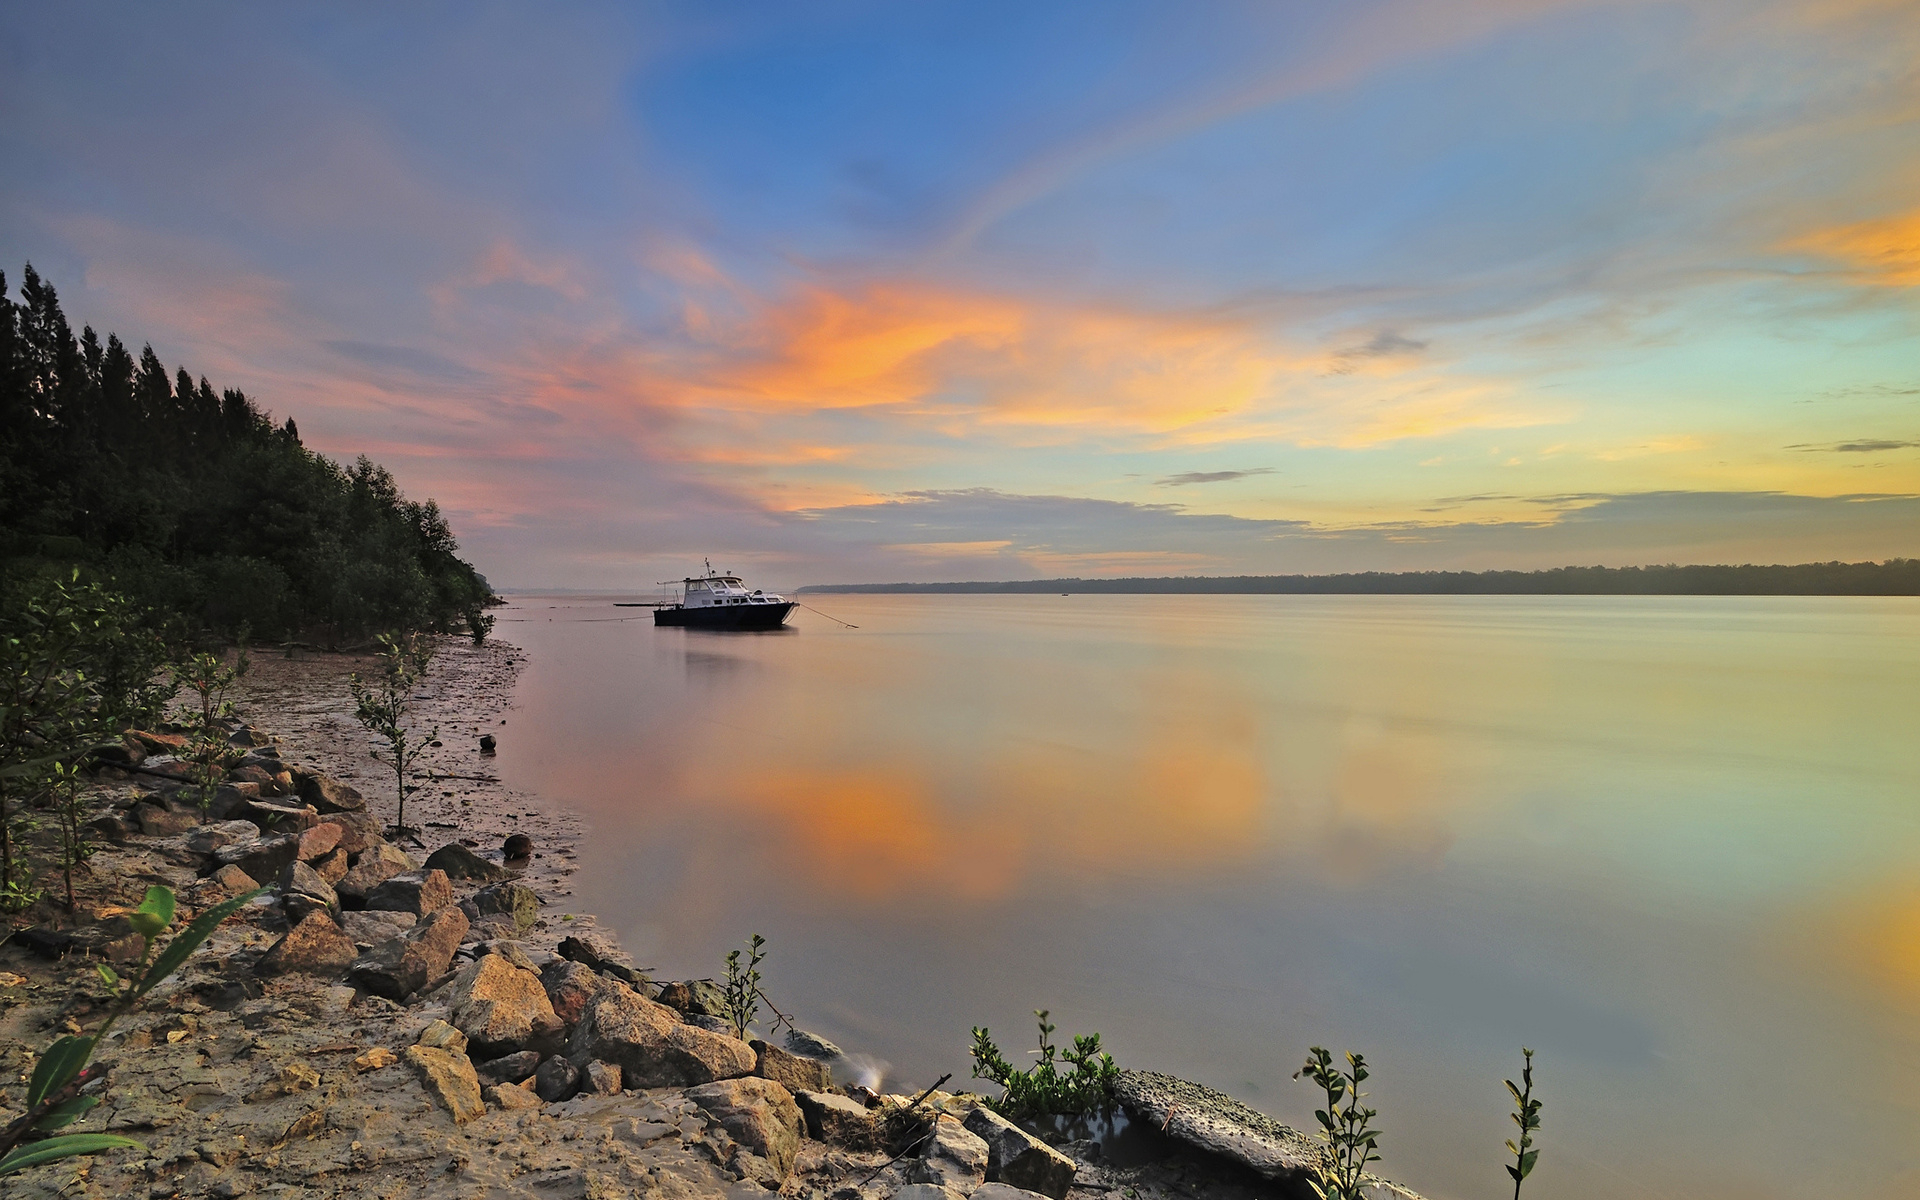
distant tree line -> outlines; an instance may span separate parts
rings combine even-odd
[[[1571,566],[1539,571],[1437,571],[1304,575],[1093,579],[1063,578],[1030,581],[813,585],[797,589],[806,593],[999,593],[1214,594],[1651,595],[1920,595],[1920,559],[1894,559],[1883,562],[1834,562],[1791,565],[1664,565],[1619,568]]]
[[[136,356],[112,333],[102,342],[90,326],[74,337],[52,285],[27,266],[16,303],[0,273],[0,601],[10,608],[49,579],[80,569],[145,608],[185,621],[194,632],[231,633],[245,628],[262,637],[360,638],[377,630],[482,630],[492,590],[473,566],[459,557],[452,530],[434,502],[409,502],[386,470],[362,456],[349,469],[303,447],[293,418],[277,424],[251,397],[179,370],[171,376],[149,344]]]

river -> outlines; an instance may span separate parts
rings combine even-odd
[[[838,595],[809,600],[857,629],[802,611],[782,633],[719,635],[664,628],[608,597],[515,597],[498,632],[531,653],[497,759],[506,781],[577,809],[590,824],[575,897],[662,978],[719,975],[726,950],[765,934],[764,990],[803,1025],[873,1059],[894,1088],[969,1075],[969,1027],[986,1024],[1011,1058],[1033,1045],[1032,1008],[1050,1008],[1062,1036],[1098,1030],[1118,1061],[1207,1082],[1304,1129],[1312,1126],[1309,1085],[1289,1080],[1313,1044],[1366,1053],[1385,1160],[1378,1169],[1439,1200],[1506,1195],[1507,1078],[1531,1046],[1543,1108],[1542,1158],[1527,1193],[1576,1200],[1920,1196],[1920,600],[1876,598]]]

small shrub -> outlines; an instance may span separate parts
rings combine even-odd
[[[1328,1144],[1328,1156],[1310,1185],[1321,1200],[1361,1200],[1365,1165],[1381,1158],[1375,1151],[1382,1132],[1369,1126],[1377,1111],[1359,1103],[1366,1094],[1358,1086],[1370,1076],[1363,1055],[1347,1053],[1348,1071],[1344,1072],[1334,1065],[1329,1051],[1315,1045],[1295,1079],[1304,1073],[1325,1092],[1326,1107],[1315,1112]]]
[[[1513,1099],[1517,1110],[1509,1116],[1520,1129],[1519,1141],[1507,1140],[1506,1147],[1515,1157],[1517,1162],[1505,1168],[1515,1183],[1515,1200],[1519,1198],[1522,1182],[1533,1170],[1540,1152],[1532,1148],[1532,1134],[1541,1127],[1539,1113],[1543,1103],[1532,1098],[1533,1082],[1531,1060],[1534,1052],[1523,1046],[1524,1065],[1522,1074],[1523,1086],[1516,1086],[1512,1080],[1506,1080],[1505,1085]]]
[[[195,728],[183,755],[193,764],[198,803],[204,820],[216,791],[219,772],[231,757],[225,730],[217,722],[233,715],[233,704],[225,697],[233,685],[249,671],[250,660],[243,645],[231,667],[220,656],[205,652],[196,653],[169,669],[175,687],[187,689],[197,700],[197,711],[190,713]]]
[[[1011,1118],[1053,1113],[1078,1115],[1108,1104],[1119,1071],[1110,1054],[1102,1052],[1099,1033],[1073,1038],[1073,1048],[1061,1054],[1051,1040],[1057,1027],[1050,1022],[1048,1010],[1035,1010],[1039,1028],[1038,1063],[1024,1071],[1016,1069],[1004,1058],[985,1027],[972,1028],[973,1077],[991,1081],[1002,1087],[1003,1096],[989,1102],[995,1110]],[[1055,1063],[1062,1059],[1073,1069],[1063,1073]]]
[[[726,981],[725,988],[726,1016],[739,1039],[745,1040],[750,1025],[757,1016],[760,997],[758,964],[764,959],[765,939],[757,933],[752,936],[748,945],[748,960],[743,969],[740,950],[730,951],[726,957]]]
[[[420,634],[383,634],[379,636],[381,670],[370,683],[357,672],[350,676],[349,687],[356,704],[356,720],[387,743],[388,755],[384,760],[376,750],[371,757],[391,764],[395,771],[397,804],[395,832],[398,837],[414,833],[404,822],[404,804],[408,789],[406,773],[421,751],[438,737],[438,728],[421,735],[408,723],[414,691],[423,678],[433,656],[433,644]]]

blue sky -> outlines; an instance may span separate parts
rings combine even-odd
[[[367,452],[449,509],[468,552],[501,585],[622,586],[669,577],[704,553],[778,582],[1890,557],[1920,554],[1920,9],[1872,0],[1738,3],[1477,3],[808,5],[33,8],[0,11],[0,264],[32,263],[59,286],[70,314],[296,417],[310,445],[342,457]]]

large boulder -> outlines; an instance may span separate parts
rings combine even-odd
[[[542,1062],[537,1069],[534,1078],[534,1091],[542,1101],[557,1102],[571,1097],[577,1090],[581,1076],[581,1070],[565,1057],[553,1055]]]
[[[336,849],[313,860],[312,867],[330,886],[342,881],[350,869],[349,856],[342,850]]]
[[[422,1044],[406,1047],[405,1060],[415,1071],[428,1091],[448,1110],[458,1124],[463,1124],[483,1114],[485,1110],[480,1084],[471,1061],[463,1053]]]
[[[791,1091],[824,1091],[830,1086],[831,1074],[827,1064],[818,1060],[799,1056],[760,1040],[753,1040],[749,1042],[757,1058],[754,1074],[780,1083]]]
[[[86,756],[92,766],[135,767],[141,765],[148,756],[147,747],[135,738],[125,737],[104,741],[89,749]]]
[[[275,799],[253,798],[246,801],[236,815],[257,825],[264,834],[297,833],[308,830],[321,823],[321,815],[311,806]],[[258,787],[252,784],[242,784],[238,787]]]
[[[357,944],[368,947],[377,946],[395,938],[402,937],[419,922],[412,914],[386,911],[348,911],[340,914],[338,920],[345,934]]]
[[[187,839],[188,848],[199,853],[210,855],[226,847],[254,842],[260,838],[258,827],[250,822],[235,820],[204,825],[194,830]]]
[[[299,841],[297,835],[287,835],[228,846],[214,852],[215,863],[222,866],[233,865],[255,880],[276,880],[283,869],[296,859]]]
[[[468,927],[466,916],[457,909],[445,909],[420,923],[404,936],[387,941],[356,960],[349,970],[349,980],[365,990],[397,1002],[402,1001],[445,973]]]
[[[644,998],[617,983],[593,1001],[568,1042],[568,1055],[579,1066],[596,1058],[621,1067],[626,1087],[641,1088],[698,1085],[749,1075],[755,1066],[754,1051],[744,1042],[684,1024],[672,1010]]]
[[[547,964],[541,971],[541,981],[554,1012],[569,1026],[578,1025],[594,1000],[617,985],[582,963],[561,959]]]
[[[1199,1084],[1155,1072],[1122,1069],[1114,1089],[1115,1098],[1130,1115],[1191,1146],[1242,1165],[1273,1181],[1309,1178],[1322,1161],[1322,1152],[1316,1140],[1259,1112],[1232,1097]]]
[[[141,803],[132,810],[132,814],[142,833],[150,837],[169,836],[193,831],[202,823],[201,813],[186,811],[178,811],[152,804]]]
[[[793,1093],[806,1121],[809,1136],[828,1145],[860,1153],[879,1151],[885,1140],[885,1126],[880,1114],[845,1096],[831,1093],[804,1091]]]
[[[382,841],[369,846],[339,883],[334,886],[343,899],[355,905],[364,906],[367,896],[382,883],[399,874],[416,870],[418,866],[398,847]]]
[[[654,998],[658,989],[647,980],[643,973],[633,968],[629,958],[609,935],[598,931],[585,930],[561,940],[556,950],[562,958],[581,963],[597,971],[623,981],[643,995]]]
[[[335,978],[353,963],[358,953],[355,945],[325,911],[317,909],[310,912],[283,937],[269,949],[256,966],[257,972],[267,975],[302,973]]]
[[[908,1181],[952,1188],[963,1192],[970,1191],[984,1181],[989,1157],[988,1147],[983,1140],[945,1113],[936,1113],[934,1129],[922,1145],[919,1156],[908,1165]]]
[[[514,932],[522,933],[530,929],[538,922],[540,904],[537,894],[526,885],[515,882],[503,882],[482,888],[464,903],[473,906],[470,915],[477,924],[496,917],[509,922]]]
[[[375,815],[364,811],[327,814],[327,821],[342,826],[342,836],[337,848],[352,856],[361,856],[370,848],[384,842],[384,825]]]
[[[534,1075],[543,1059],[542,1053],[534,1050],[523,1050],[476,1064],[476,1072],[484,1083],[516,1085],[530,1078]]]
[[[1063,1200],[1071,1186],[1077,1168],[1074,1161],[985,1106],[974,1109],[964,1119],[964,1127],[986,1143],[988,1151],[986,1179]]]
[[[475,1051],[490,1058],[525,1048],[557,1053],[564,1038],[565,1026],[551,1005],[538,975],[515,966],[503,956],[489,954],[480,958],[457,974],[447,995],[451,1023],[467,1036]]]
[[[312,862],[332,852],[337,848],[345,829],[337,822],[321,822],[302,832],[297,855],[301,861]]]
[[[385,880],[366,893],[364,908],[371,910],[387,910],[409,912],[421,917],[432,915],[452,905],[453,895],[450,883],[444,872],[437,870],[421,870],[399,873]]]
[[[728,1013],[725,991],[711,980],[702,979],[667,983],[660,986],[659,1002],[688,1015],[725,1017]]]
[[[719,1081],[687,1089],[686,1097],[707,1112],[735,1141],[771,1162],[783,1180],[791,1171],[802,1134],[802,1114],[788,1090],[770,1079],[740,1078]]]
[[[360,811],[366,807],[365,799],[358,790],[323,773],[306,771],[295,771],[294,780],[299,797],[322,813],[334,813]]]
[[[442,870],[451,880],[494,882],[511,879],[514,874],[505,868],[482,858],[464,845],[454,841],[433,852],[424,863],[425,868]]]
[[[312,866],[296,860],[285,867],[278,878],[277,886],[290,917],[299,919],[314,910],[338,911],[339,902],[335,891]]]

